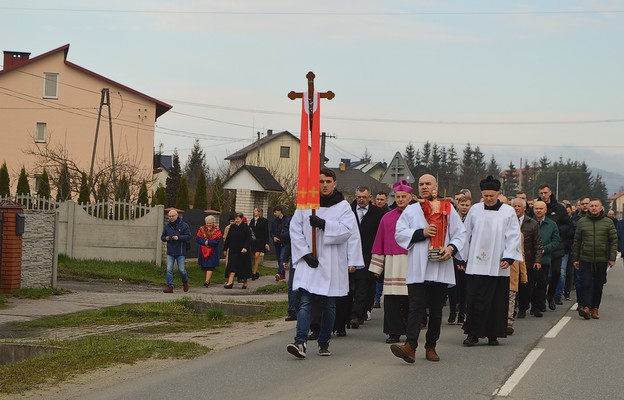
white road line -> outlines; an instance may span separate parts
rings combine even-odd
[[[507,397],[516,386],[538,358],[545,349],[539,348],[535,348],[530,352],[519,366],[507,380],[500,388],[494,391],[493,396],[502,397]]]
[[[555,338],[557,335],[563,328],[571,319],[571,317],[567,316],[563,316],[560,321],[554,326],[545,334],[544,338]]]

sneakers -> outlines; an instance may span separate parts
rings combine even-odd
[[[183,282],[183,288],[184,292],[188,292],[189,290],[189,286],[188,282]]]
[[[371,315],[371,311],[367,311],[367,315],[365,320],[368,321],[370,321],[372,317]]]
[[[277,282],[286,280],[285,279],[285,275],[275,274],[275,281]]]
[[[297,315],[295,314],[289,314],[285,319],[285,321],[296,321],[297,319]]]
[[[167,286],[163,291],[163,293],[173,293],[173,286]]]
[[[555,304],[558,305],[563,305],[563,303],[560,297],[555,297]]]
[[[319,344],[319,348],[318,352],[319,356],[331,356],[331,353],[328,348],[329,347],[329,343],[322,343],[324,344]]]
[[[300,343],[294,342],[296,343],[289,344],[287,347],[287,351],[291,354],[300,359],[302,359],[306,357],[306,344],[304,343]]]

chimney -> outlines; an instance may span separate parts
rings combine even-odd
[[[268,129],[267,132],[267,136],[271,136],[273,134],[273,130],[272,129]]]
[[[350,159],[345,158],[341,158],[341,163],[344,163],[345,164],[345,168],[346,168],[350,167],[351,161]]]
[[[4,60],[3,65],[5,71],[16,67],[28,61],[31,53],[24,52],[8,51],[4,51]]]
[[[344,172],[346,169],[346,164],[344,162],[340,162],[339,165],[339,170]]]

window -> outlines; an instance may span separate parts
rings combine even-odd
[[[58,99],[58,73],[44,73],[44,89],[43,98],[51,98]]]
[[[46,123],[38,122],[36,128],[36,134],[35,141],[38,143],[45,143],[47,140],[47,125]]]
[[[280,146],[280,158],[290,158],[290,147],[288,146]]]

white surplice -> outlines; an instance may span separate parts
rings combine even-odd
[[[411,242],[413,234],[417,230],[426,228],[429,224],[426,220],[420,203],[413,203],[406,208],[397,222],[396,228],[395,239],[400,246],[408,250],[408,259],[406,283],[422,283],[426,281],[445,283],[451,285],[455,285],[455,277],[453,259],[442,261],[429,261],[428,254],[430,243],[430,239],[413,243]],[[459,216],[454,207],[450,207],[451,212],[448,218],[448,227],[445,239],[445,246],[452,244],[459,250],[465,246],[466,230]]]
[[[506,258],[518,261],[524,261],[521,250],[521,232],[517,217],[513,208],[503,203],[499,210],[485,210],[484,203],[477,203],[471,207],[464,222],[467,233],[466,245],[461,251],[461,257],[466,263],[466,273],[470,275],[510,276],[510,268],[501,269],[500,264],[501,260]]]
[[[290,232],[293,267],[297,269],[293,281],[293,290],[302,289],[315,294],[334,297],[340,297],[348,294],[349,286],[348,266],[364,265],[359,232],[357,221],[348,202],[344,200],[330,207],[321,207],[316,211],[316,215],[325,220],[325,230],[317,229],[316,242],[319,264],[318,268],[310,268],[302,257],[312,252],[312,228],[308,222],[312,210],[296,210],[290,222]]]

